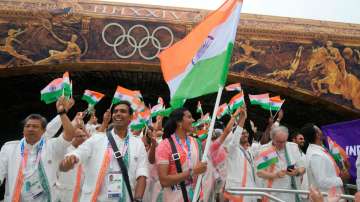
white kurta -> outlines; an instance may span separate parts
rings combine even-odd
[[[57,116],[49,122],[43,135],[45,138],[45,140],[41,154],[41,158],[48,180],[52,197],[56,196],[55,195],[53,187],[55,183],[56,177],[56,171],[59,164],[65,155],[66,149],[70,144],[70,142],[65,141],[62,136],[55,138],[51,138],[57,133],[61,126],[61,121],[60,116]],[[0,184],[6,179],[4,201],[11,201],[13,194],[14,186],[15,188],[16,179],[20,165],[21,160],[20,141],[11,141],[5,143],[2,147],[0,153]],[[29,153],[27,165],[25,172],[30,172],[36,165],[33,160],[36,159],[36,146],[39,142],[34,145],[30,145],[25,142],[25,148],[29,149]],[[41,201],[41,197],[37,199]]]
[[[240,140],[243,129],[239,125],[233,133],[229,134],[225,145],[224,145],[228,153],[226,161],[226,173],[227,173],[225,185],[225,190],[234,189],[245,187],[256,187],[255,182],[254,174],[255,174],[253,157],[248,150],[241,148],[240,144]],[[243,199],[248,202],[252,201],[256,201],[256,197],[245,196]],[[245,186],[242,185],[245,181]]]
[[[6,186],[5,201],[11,201],[13,194],[14,186],[15,188],[16,179],[20,165],[21,160],[20,141],[7,142],[2,148],[0,154],[1,158],[0,167],[0,177],[1,181],[6,177]],[[43,148],[41,152],[41,160],[44,166],[45,171],[49,184],[52,197],[55,197],[54,187],[56,179],[56,171],[60,162],[63,158],[66,152],[66,148],[70,145],[70,142],[64,141],[63,136],[57,137],[59,138],[46,139]],[[32,146],[26,143],[24,147],[29,149],[28,164],[25,172],[29,171],[30,173],[31,166],[35,166],[34,161],[36,158],[36,146]],[[42,200],[39,198],[40,202]]]
[[[310,144],[308,148],[306,153],[307,167],[308,183],[318,188],[323,192],[328,192],[330,189],[335,187],[340,194],[342,189],[343,184],[341,178],[337,176],[333,161],[329,155],[328,156],[321,146],[313,144]]]
[[[77,156],[82,164],[85,171],[86,172],[80,201],[87,202],[91,200],[92,194],[94,192],[98,176],[103,160],[104,154],[109,144],[107,136],[102,133],[95,133],[87,140],[76,149],[66,155],[73,155]],[[136,179],[141,176],[148,177],[149,173],[148,168],[148,160],[146,151],[143,143],[140,138],[136,138],[130,135],[129,138],[129,166],[128,173],[131,187],[133,194],[135,187],[136,183]],[[106,193],[108,189],[106,179],[104,179],[101,191],[98,197],[98,201],[117,201],[117,199],[108,199]],[[110,163],[107,173],[108,174],[110,170],[115,171],[121,171],[116,160],[114,157],[112,157]],[[112,134],[119,149],[119,151],[123,151],[124,141],[117,136],[112,129]],[[127,201],[130,201],[129,197],[127,197]],[[127,195],[127,190],[125,194]]]
[[[56,202],[60,201],[63,202],[68,202],[72,201],[73,195],[75,189],[77,177],[77,172],[80,164],[77,164],[73,169],[67,172],[64,172],[58,171],[57,175],[56,188],[55,186],[56,192]],[[84,176],[84,172],[82,172],[81,175],[81,184],[80,189],[79,198],[80,200],[81,193],[81,189],[83,182]],[[75,150],[75,146],[70,145],[67,149],[67,153],[71,152],[71,151]]]
[[[305,168],[305,164],[304,160],[301,156],[301,152],[296,143],[288,142],[287,141],[286,146],[291,164],[289,165],[295,165],[295,168],[299,168],[301,167]],[[270,184],[268,180],[261,179],[262,183],[260,183],[263,187],[268,188],[288,189],[292,189],[291,184],[291,177],[287,175],[286,175],[282,178],[277,178],[272,181]],[[272,172],[278,172],[281,170],[286,170],[288,165],[285,155],[285,149],[282,150],[277,152],[279,160],[275,165],[274,171]],[[285,201],[295,201],[295,194],[273,193],[271,194]],[[301,189],[301,179],[300,175],[295,177],[296,185],[297,189]],[[267,149],[272,146],[272,141],[267,144],[263,145],[260,147],[260,151],[266,150]]]

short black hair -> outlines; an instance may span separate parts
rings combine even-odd
[[[127,105],[129,110],[129,114],[132,115],[134,111],[132,107],[131,108],[131,103],[125,100],[123,100],[115,104],[113,104],[113,106],[112,113],[113,111],[114,110],[116,106],[121,105]]]
[[[47,123],[48,123],[46,118],[39,114],[31,114],[29,115],[24,119],[22,123],[23,123],[23,128],[27,122],[31,119],[35,120],[39,120],[41,123],[41,127],[44,129],[46,129]]]
[[[300,132],[309,143],[314,143],[316,139],[316,131],[314,126],[316,126],[312,123],[307,123],[309,124],[306,124],[300,129],[299,134]]]

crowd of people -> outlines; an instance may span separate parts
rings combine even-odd
[[[74,104],[73,100],[62,97],[56,102],[57,116],[48,123],[44,117],[38,114],[31,114],[24,120],[23,139],[4,143],[0,153],[0,184],[5,183],[5,192],[4,201],[75,202],[104,201],[139,202],[169,202],[192,201],[198,176],[203,175],[199,199],[201,201],[269,201],[266,197],[243,195],[233,192],[242,188],[273,188],[295,190],[310,190],[310,195],[302,194],[271,193],[283,201],[339,201],[339,194],[343,193],[343,182],[349,179],[348,167],[339,167],[323,144],[324,137],[319,127],[313,124],[306,124],[290,138],[288,129],[280,124],[284,112],[280,112],[276,120],[271,120],[265,132],[259,132],[252,121],[250,128],[245,129],[244,125],[247,118],[247,106],[242,106],[234,112],[224,128],[217,127],[212,135],[207,133],[210,124],[204,123],[193,127],[194,120],[190,111],[185,108],[177,108],[166,118],[158,115],[152,123],[142,130],[134,130],[129,127],[134,112],[129,101],[120,101],[104,113],[102,124],[98,123],[95,113],[91,113],[89,121],[84,123],[85,112],[78,112],[72,122],[66,114]],[[206,138],[198,134],[203,130],[212,138],[207,161],[202,161]],[[256,139],[250,140],[248,129],[255,134]],[[61,127],[63,128],[60,136],[54,137]],[[323,197],[320,192],[329,193],[329,197]],[[305,141],[309,145],[304,152]]]

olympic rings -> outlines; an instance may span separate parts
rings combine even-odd
[[[115,53],[119,58],[126,59],[131,57],[138,51],[141,57],[146,60],[152,60],[156,58],[160,51],[169,47],[173,44],[174,40],[174,35],[171,29],[165,26],[160,26],[153,30],[151,34],[147,27],[143,25],[138,24],[134,25],[126,32],[123,26],[117,23],[109,23],[103,28],[102,33],[102,38],[105,44],[113,48]],[[105,32],[111,27],[115,27],[120,29],[121,33],[119,36],[118,35],[112,44],[105,38]],[[155,35],[159,30],[164,30],[168,32],[170,36],[170,42],[166,46],[162,46],[160,40]],[[123,55],[116,49],[120,46],[126,41],[134,49],[127,55]],[[142,49],[147,46],[150,42],[152,46],[156,49],[156,54],[149,56],[144,55]],[[134,29],[141,29],[147,34],[138,42],[135,37],[131,35]]]

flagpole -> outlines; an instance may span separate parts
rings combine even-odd
[[[222,86],[220,86],[218,90],[217,96],[213,113],[211,120],[210,127],[208,133],[207,140],[206,138],[206,143],[204,151],[202,158],[202,162],[206,162],[208,160],[207,157],[210,147],[212,136],[212,135],[214,128],[216,118],[216,114],[218,110],[222,93],[224,87]],[[203,174],[202,174],[198,176],[195,191],[194,189],[194,194],[192,202],[196,202],[199,195],[201,183],[203,176]]]

